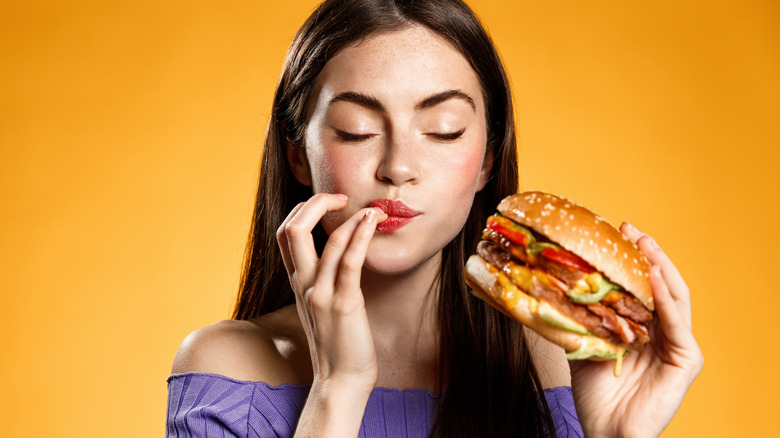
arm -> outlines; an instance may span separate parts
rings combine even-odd
[[[372,209],[362,209],[332,232],[320,258],[316,254],[311,232],[327,212],[339,210],[347,206],[346,197],[319,193],[305,203],[298,205],[280,226],[277,235],[284,262],[296,300],[296,307],[307,338],[312,362],[313,376],[312,390],[300,417],[296,431],[296,437],[336,437],[357,436],[367,401],[377,378],[377,361],[360,285],[360,276],[368,247],[378,220],[384,219],[384,214]]]

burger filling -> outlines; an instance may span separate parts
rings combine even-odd
[[[588,333],[615,343],[627,345],[629,349],[640,350],[649,339],[645,324],[652,319],[652,314],[633,296],[625,293],[620,286],[611,282],[583,259],[536,234],[530,230],[499,214],[495,214],[488,219],[478,251],[481,257],[506,275],[523,291],[572,321]],[[579,332],[568,327],[559,327],[570,331]],[[547,320],[542,314],[540,305],[539,315]]]

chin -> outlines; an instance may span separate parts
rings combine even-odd
[[[440,250],[429,254],[417,254],[407,250],[389,249],[373,249],[371,244],[364,264],[364,268],[376,274],[390,276],[395,276],[407,274],[425,265],[429,262],[436,256],[440,254]]]

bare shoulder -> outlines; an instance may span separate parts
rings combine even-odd
[[[551,342],[529,329],[525,329],[524,332],[535,364],[537,368],[540,380],[544,389],[564,386],[571,386],[571,378],[570,369],[563,348]]]
[[[222,375],[239,380],[252,381],[262,381],[272,385],[289,384],[311,384],[311,365],[305,335],[302,329],[294,306],[289,306],[252,320],[225,320],[197,330],[188,335],[181,345],[175,357],[172,369],[172,373],[198,372]]]

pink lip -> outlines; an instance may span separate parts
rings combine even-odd
[[[383,233],[390,233],[404,226],[413,220],[422,213],[413,209],[405,204],[401,201],[396,201],[388,199],[381,199],[370,202],[369,207],[378,208],[388,215],[388,219],[377,225],[377,230]]]

